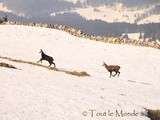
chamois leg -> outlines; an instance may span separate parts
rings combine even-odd
[[[112,73],[113,78],[114,77],[118,74],[117,73],[116,71],[114,75]]]
[[[48,63],[50,64],[49,67],[53,64],[55,69],[56,66],[55,63],[53,61]]]
[[[120,74],[120,73],[118,70],[118,78]]]
[[[43,59],[42,58],[38,61],[37,62],[37,63],[41,62],[41,64]]]
[[[110,72],[110,79],[112,75],[112,72]]]
[[[52,63],[54,66],[55,69],[56,67],[56,66],[54,62]]]
[[[52,64],[51,61],[50,63],[49,61],[49,68]]]

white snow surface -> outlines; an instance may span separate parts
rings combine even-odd
[[[159,23],[160,21],[160,15],[151,15],[144,17],[142,17],[144,15],[148,13],[154,6],[146,8],[140,9],[131,9],[127,8],[120,3],[121,4],[117,4],[114,6],[106,6],[90,7],[82,8],[74,10],[72,10],[76,12],[80,15],[88,20],[101,20],[109,23],[118,22],[124,22],[131,23],[131,24],[135,23],[137,19],[139,19],[140,16],[142,18],[141,19],[137,21],[137,24],[157,23]]]
[[[18,59],[36,62],[40,57],[39,50],[42,49],[49,55],[54,57],[57,68],[68,70],[74,70],[85,71],[91,75],[90,77],[79,77],[52,70],[48,70],[40,67],[27,64],[11,62],[11,61],[0,59],[0,62],[4,62],[9,63],[23,70],[17,70],[0,67],[0,120],[89,120],[87,119],[96,120],[150,120],[147,117],[140,115],[140,112],[144,112],[144,108],[155,109],[160,109],[160,73],[159,75],[160,67],[160,51],[157,49],[124,45],[116,45],[99,42],[76,37],[64,32],[52,29],[36,27],[9,25],[0,25],[0,56],[6,56]],[[103,60],[108,64],[121,65],[120,73],[121,71],[120,77],[109,78],[109,74],[106,69],[102,66]],[[139,114],[135,116],[116,117],[115,112],[117,110],[130,113],[134,110]],[[96,116],[95,113],[105,112],[109,110],[114,113],[114,116]],[[92,118],[91,115],[90,109],[96,110]],[[87,111],[87,116],[83,116],[83,111]],[[42,63],[48,65],[47,61]]]

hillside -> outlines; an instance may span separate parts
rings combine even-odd
[[[121,3],[118,4],[118,3],[113,6],[106,6],[104,5],[96,7],[91,7],[81,8],[74,11],[76,12],[88,20],[101,20],[109,23],[120,22],[124,22],[134,24],[132,23],[143,24],[154,23],[158,23],[160,22],[159,9],[159,5],[155,5],[145,8],[129,8],[125,6]]]
[[[160,53],[158,49],[140,47],[136,47],[125,45],[115,45],[98,42],[76,37],[64,32],[52,29],[38,27],[34,27],[11,25],[0,25],[0,62],[4,62],[13,65],[19,69],[11,69],[0,67],[0,119],[3,120],[54,120],[80,120],[85,119],[104,120],[108,119],[113,120],[150,120],[146,116],[139,114],[146,111],[144,108],[155,109],[160,109],[159,95],[160,87],[159,81],[160,79]],[[40,54],[38,53],[41,48],[49,55],[54,57],[57,68],[64,71],[85,71],[90,74],[90,76],[84,77],[80,77],[53,70],[49,70],[42,66],[37,65],[36,61],[40,60]],[[94,109],[98,112],[104,112],[109,110],[114,113],[117,110],[130,113],[135,110],[139,115],[135,116],[115,117],[115,115],[111,116],[94,116],[92,119],[90,110]],[[121,66],[120,77],[109,78],[109,74],[102,65],[104,60],[107,64],[115,64]],[[30,62],[17,62],[4,59],[6,57],[26,61],[32,61]],[[43,62],[42,64],[47,66],[48,62]],[[36,64],[31,64],[32,62]]]
[[[67,26],[71,26],[77,29],[81,29],[83,31],[88,34],[100,36],[110,36],[110,35],[119,37],[120,36],[124,33],[133,33],[142,32],[146,34],[147,38],[159,39],[159,29],[160,17],[159,13],[160,9],[159,4],[150,5],[147,7],[129,7],[122,3],[118,3],[111,5],[103,4],[99,6],[93,6],[87,5],[83,7],[77,4],[72,4],[74,3],[66,4],[69,2],[64,1],[60,1],[58,0],[58,5],[53,1],[49,1],[52,3],[48,5],[52,8],[48,9],[49,8],[43,5],[45,4],[40,3],[40,6],[36,5],[35,7],[31,8],[28,6],[24,11],[20,9],[18,13],[14,10],[10,10],[9,7],[5,6],[4,4],[0,4],[0,18],[1,18],[6,15],[8,16],[8,20],[14,22],[28,23],[33,22],[37,23],[54,24],[62,24]],[[11,6],[16,6],[16,5],[18,3],[14,2],[12,4],[16,3],[15,5]],[[61,8],[63,2],[64,2],[64,9],[62,6]],[[54,8],[51,4],[52,4],[56,5],[55,6]],[[45,8],[43,9],[38,7],[40,7],[41,6]],[[19,8],[18,6],[14,9]],[[154,27],[154,25],[156,26],[158,27]],[[66,7],[68,6],[69,8]],[[36,8],[38,9],[33,9]]]

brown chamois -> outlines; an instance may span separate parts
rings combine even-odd
[[[103,65],[108,71],[109,73],[110,71],[110,78],[111,76],[115,77],[117,74],[119,78],[120,73],[119,70],[120,70],[120,66],[116,65],[107,65],[104,61]],[[115,75],[112,74],[112,72],[115,72]]]

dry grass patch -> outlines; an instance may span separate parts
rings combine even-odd
[[[152,119],[150,120],[160,120],[160,110],[152,110],[148,109],[147,112],[148,117]]]
[[[83,71],[79,72],[80,71],[67,71],[64,73],[69,74],[80,77],[85,77],[90,76],[87,72]]]
[[[53,70],[58,72],[62,72],[66,74],[73,75],[79,77],[87,77],[91,75],[89,74],[85,71],[78,71],[74,70],[74,71],[62,69],[59,68],[49,67],[42,64],[36,63],[29,61],[22,60],[10,58],[11,57],[4,57],[0,56],[1,59],[3,59],[18,63],[29,64],[31,65],[40,67],[45,68],[49,70]]]
[[[3,62],[0,62],[0,67],[10,68],[14,69],[18,69],[14,66]]]

